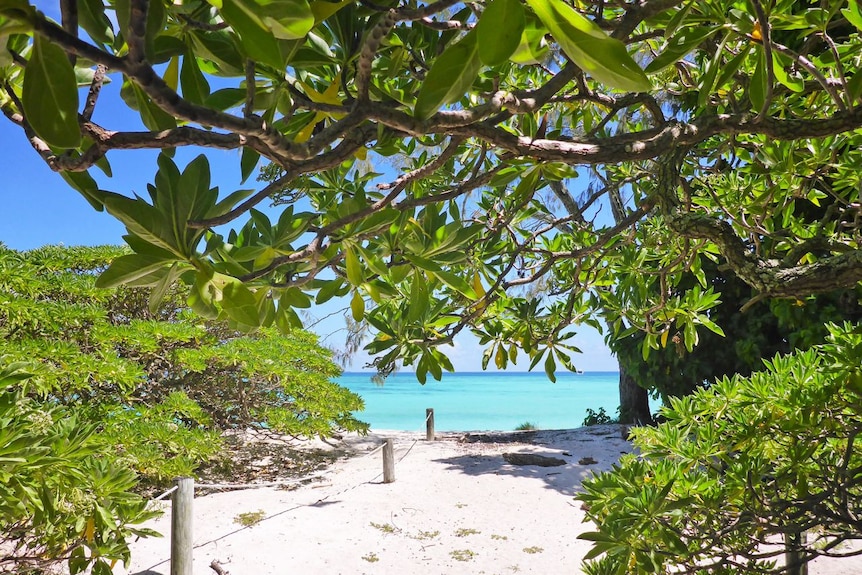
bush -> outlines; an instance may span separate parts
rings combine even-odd
[[[594,542],[585,570],[593,575],[613,573],[783,573],[782,557],[794,570],[820,555],[852,554],[839,544],[857,538],[862,530],[862,455],[856,443],[862,428],[862,325],[839,326],[830,325],[828,343],[767,362],[765,370],[746,377],[725,378],[691,396],[675,399],[663,411],[667,422],[655,428],[641,427],[632,430],[640,456],[628,455],[613,470],[583,482],[585,492],[577,497],[586,504],[588,518],[596,524],[598,530],[581,536]]]
[[[582,424],[584,426],[588,426],[601,425],[615,423],[619,421],[619,417],[613,418],[608,415],[603,407],[600,407],[598,411],[588,408],[586,410],[587,415]]]
[[[111,564],[129,559],[128,537],[135,535],[151,535],[155,532],[132,527],[159,514],[146,509],[146,500],[131,492],[137,481],[134,473],[102,455],[94,424],[84,421],[75,410],[58,406],[48,407],[25,397],[12,385],[28,378],[21,364],[10,364],[0,370],[0,549],[0,572],[19,573],[44,568],[65,560],[73,575],[90,567],[94,575],[104,575],[111,572]]]

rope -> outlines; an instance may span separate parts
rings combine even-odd
[[[197,483],[193,486],[197,489],[232,489],[236,490],[274,487],[293,484],[300,483],[330,474],[332,471],[328,470],[321,473],[291,480],[281,480],[272,482],[260,483],[230,484],[232,483]]]
[[[229,483],[195,483],[195,489],[232,489],[236,490],[275,487],[299,483],[325,476],[333,472],[331,469],[318,474],[290,480],[281,480],[272,482],[235,484]],[[362,455],[362,457],[367,457],[381,450],[385,445],[385,443]]]
[[[413,443],[403,455],[398,459],[398,463],[400,463],[410,452],[413,448],[418,442],[418,440],[414,440]]]
[[[151,500],[150,503],[153,503],[161,500],[166,498],[172,494],[172,493],[178,489],[178,488],[177,484],[160,495]]]
[[[381,477],[384,473],[379,473],[372,478],[352,485],[333,493],[328,494],[313,503],[298,504],[273,514],[267,516],[262,520],[269,520],[304,507],[314,507],[332,498],[375,481]],[[325,475],[332,472],[328,471],[313,476],[292,480],[266,483],[248,484],[194,484],[195,488],[208,489],[240,489],[268,487],[300,482]],[[204,542],[194,545],[192,549],[198,549],[225,539],[250,527],[243,526],[233,531]],[[405,453],[398,460],[399,464],[412,450],[419,440],[414,440]],[[166,497],[176,490],[176,485],[165,493],[159,496],[156,500]],[[371,455],[385,447],[385,442],[365,455]],[[153,565],[149,570],[169,562],[170,557]]]

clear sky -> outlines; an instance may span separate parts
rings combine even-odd
[[[13,249],[26,250],[50,244],[81,245],[121,244],[125,229],[118,221],[105,213],[97,212],[46,165],[32,148],[21,130],[4,117],[0,116],[0,241]],[[104,189],[129,195],[136,192],[146,197],[146,185],[155,175],[157,151],[114,151],[108,156],[114,175],[109,179],[94,169],[90,171]],[[583,354],[574,358],[577,368],[586,371],[615,371],[618,365],[604,344],[601,336],[590,328],[582,327],[573,343],[582,349]],[[128,113],[128,109],[118,103],[119,81],[105,85],[93,119],[108,129],[143,129],[140,119]],[[213,172],[212,182],[224,193],[243,188],[254,188],[257,184],[252,176],[244,185],[240,183],[239,151],[206,150]],[[451,359],[457,371],[480,371],[482,352],[477,340],[469,334],[459,338],[454,347],[442,349]],[[342,318],[337,314],[313,328],[329,347],[338,348],[344,339]],[[182,167],[202,150],[178,150],[175,161]],[[359,371],[370,359],[360,353],[346,369]],[[525,371],[530,363],[522,354],[514,370]],[[322,317],[337,310],[333,307],[310,311]]]

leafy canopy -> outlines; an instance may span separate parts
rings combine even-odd
[[[273,324],[284,332],[300,324],[296,309],[336,297],[349,297],[353,318],[367,320],[377,332],[369,347],[384,372],[399,358],[415,365],[421,381],[452,367],[438,347],[470,327],[487,346],[486,361],[505,367],[523,352],[552,377],[557,365],[573,368],[570,325],[594,320],[598,309],[609,310],[614,333],[642,330],[645,351],[665,345],[673,329],[693,345],[699,327],[719,331],[707,312],[720,298],[705,284],[678,297],[671,294],[687,270],[699,277],[703,258],[719,258],[762,297],[794,297],[855,286],[861,278],[860,225],[860,9],[856,0],[819,3],[749,0],[647,0],[638,3],[570,2],[564,0],[414,1],[240,0],[128,0],[63,3],[56,23],[25,0],[0,2],[0,74],[4,80],[0,103],[5,116],[27,133],[35,151],[98,209],[105,209],[126,224],[133,253],[117,261],[102,281],[151,287],[154,303],[177,279],[191,285],[190,306],[205,317],[226,319],[240,331]],[[204,157],[178,168],[170,158],[175,147],[238,149],[244,178],[268,161],[274,178],[251,192],[224,193],[211,186]],[[109,173],[114,150],[165,149],[147,198],[121,196],[96,183],[94,168]],[[121,130],[94,114],[105,79],[119,83],[124,104],[138,115],[144,130]],[[273,218],[256,208],[273,197],[286,203]],[[567,195],[574,178],[589,175],[590,183]],[[802,216],[826,205],[819,219]],[[379,172],[384,160],[396,167]]]

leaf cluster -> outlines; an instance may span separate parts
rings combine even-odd
[[[625,456],[618,466],[583,483],[585,492],[577,497],[588,505],[588,516],[598,528],[582,537],[593,542],[588,573],[620,573],[674,572],[685,573],[778,573],[786,568],[779,558],[786,553],[804,564],[818,556],[843,556],[850,552],[840,543],[858,538],[859,526],[856,518],[862,499],[859,489],[860,457],[857,443],[860,431],[860,362],[862,350],[862,332],[857,324],[829,325],[827,343],[767,361],[763,370],[748,376],[725,377],[689,396],[672,399],[670,407],[662,410],[666,422],[656,427],[632,430],[639,455]]]

